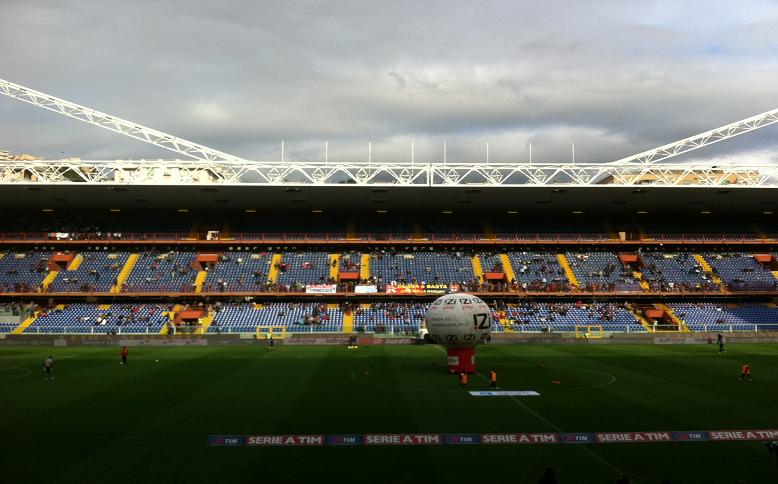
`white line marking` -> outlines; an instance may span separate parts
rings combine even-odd
[[[32,371],[26,368],[21,367],[13,367],[2,369],[0,369],[0,372],[5,372],[13,370],[21,371],[26,373],[21,374],[17,375],[11,375],[10,377],[0,378],[0,381],[8,381],[25,377],[31,375]]]
[[[562,429],[530,408],[521,401],[515,397],[508,397],[513,401],[539,420],[558,432],[559,433],[565,433]],[[624,475],[624,472],[614,465],[597,454],[585,445],[581,444],[574,444],[611,469],[619,474]],[[485,376],[479,373],[475,373],[485,381],[489,384],[489,379]],[[447,353],[441,346],[435,345],[442,353]],[[633,477],[632,482],[637,483],[637,482]],[[609,384],[613,382],[608,382]]]

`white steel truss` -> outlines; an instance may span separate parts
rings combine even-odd
[[[4,80],[0,79],[0,93],[5,95],[66,116],[166,149],[197,160],[246,162],[246,160],[199,144],[104,113]]]
[[[283,162],[250,161],[191,142],[0,79],[0,93],[32,104],[190,157],[195,160],[125,160],[103,161],[60,160],[42,161],[0,161],[0,184],[19,184],[42,183],[52,184],[223,185],[270,186],[304,185],[315,186],[437,186],[443,187],[540,186],[629,186],[706,187],[726,185],[741,186],[778,187],[778,166],[767,164],[712,165],[703,163],[670,164],[657,162],[776,123],[778,119],[778,109],[773,110],[657,148],[609,163],[557,163],[553,164],[511,163],[461,163]]]
[[[49,184],[160,185],[305,186],[337,186],[345,188],[357,186],[452,187],[526,187],[539,186],[562,187],[650,186],[669,187],[711,187],[731,186],[778,188],[778,166],[767,164],[736,164],[713,167],[704,163],[688,164],[473,164],[395,163],[391,164],[361,163],[302,163],[254,162],[245,164],[210,162],[142,160],[90,161],[72,160],[40,161],[0,161],[0,184],[19,184],[42,183]]]
[[[634,162],[645,163],[656,163],[709,145],[735,137],[778,122],[778,108],[711,130],[671,143],[612,162],[614,164]]]

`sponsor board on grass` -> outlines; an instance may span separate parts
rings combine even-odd
[[[679,442],[744,441],[766,441],[778,439],[778,429],[756,430],[679,431],[602,432],[523,433],[496,433],[474,434],[470,433],[380,434],[293,435],[211,435],[207,437],[206,445],[231,447],[240,446],[398,446],[421,445],[482,445],[567,444],[610,444]]]
[[[312,338],[289,338],[282,340],[283,345],[337,345],[344,344],[347,340],[346,336],[338,338],[326,338],[322,337]]]

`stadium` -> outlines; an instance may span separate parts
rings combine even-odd
[[[325,144],[321,161],[288,160],[282,145],[278,160],[246,159],[1,78],[0,104],[26,102],[27,106],[168,151],[169,159],[85,160],[0,152],[0,196],[5,224],[0,232],[0,381],[4,409],[1,477],[7,482],[311,481],[434,482],[489,479],[499,482],[775,482],[778,477],[778,427],[773,409],[778,393],[778,165],[751,161],[728,163],[687,157],[736,138],[743,144],[755,134],[775,137],[778,108],[613,160],[553,162],[494,162],[486,149],[484,161],[448,161],[445,141],[438,161],[416,159],[411,141],[408,160],[374,161],[371,144],[363,161],[331,160]],[[479,336],[435,333],[433,313],[440,300],[466,301],[489,305]],[[474,369],[452,360],[452,348],[477,345]]]

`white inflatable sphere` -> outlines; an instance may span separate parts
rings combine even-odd
[[[491,310],[486,303],[476,296],[462,293],[453,293],[442,296],[434,301],[427,311],[425,318],[426,327],[431,337],[435,342],[448,347],[457,348],[473,347],[486,339],[491,332],[492,324],[492,315]]]

